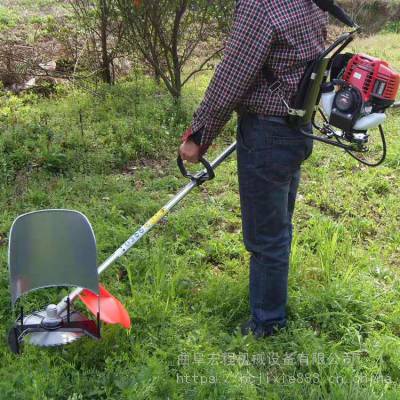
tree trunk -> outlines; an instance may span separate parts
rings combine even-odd
[[[102,77],[103,81],[109,84],[113,84],[111,69],[111,65],[108,52],[108,40],[107,42],[108,37],[107,33],[108,19],[108,7],[107,0],[100,0],[101,4],[100,3],[101,17],[101,42],[102,64],[101,66],[102,70]]]
[[[170,49],[172,61],[173,69],[173,76],[171,76],[174,90],[173,97],[178,100],[181,96],[182,87],[181,70],[180,60],[178,52],[179,44],[179,31],[182,18],[186,11],[187,7],[187,1],[183,0],[175,12],[175,16],[171,40],[171,49]]]

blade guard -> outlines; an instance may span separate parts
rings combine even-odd
[[[85,288],[79,296],[80,299],[93,314],[96,316],[100,308],[100,319],[106,323],[111,324],[119,324],[126,329],[131,329],[131,322],[130,317],[127,311],[120,301],[113,296],[101,285],[99,285],[100,290],[100,294],[99,296]]]

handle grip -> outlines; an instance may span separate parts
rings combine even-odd
[[[183,176],[192,179],[190,180],[194,180],[199,184],[200,184],[206,181],[214,179],[215,175],[214,169],[211,165],[205,158],[201,157],[200,158],[199,160],[206,170],[206,172],[199,173],[195,175],[194,175],[189,172],[188,172],[180,155],[178,155],[177,162],[179,169]]]

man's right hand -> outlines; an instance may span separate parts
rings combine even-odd
[[[200,146],[195,143],[191,140],[190,139],[181,144],[181,145],[179,149],[179,153],[182,159],[192,163],[198,163],[201,156],[200,151]]]

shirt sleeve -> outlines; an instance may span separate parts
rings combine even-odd
[[[208,87],[204,98],[199,108],[195,113],[192,125],[193,132],[202,131],[201,145],[209,145],[220,132],[255,81],[258,74],[262,69],[268,56],[274,37],[274,31],[262,0],[240,0],[237,5],[232,29],[225,48],[222,62],[217,67],[214,75]]]

